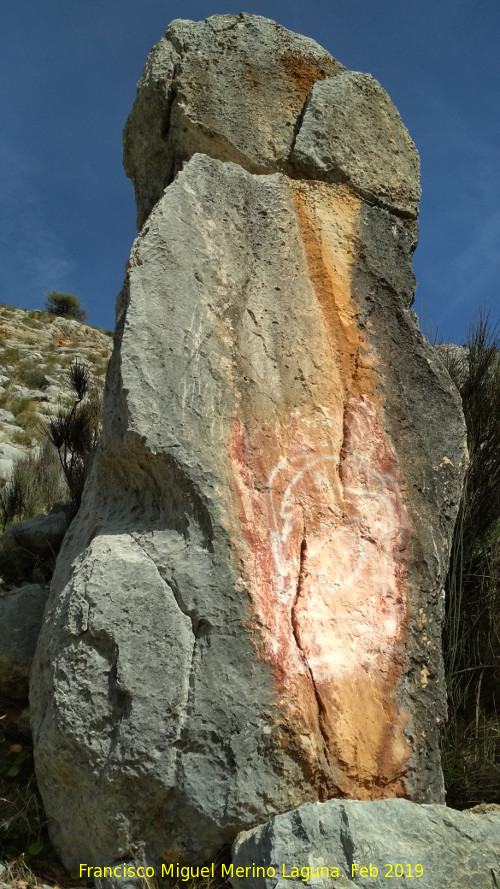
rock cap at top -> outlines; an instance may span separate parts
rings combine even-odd
[[[124,130],[124,167],[135,186],[139,229],[184,162],[197,152],[237,164],[254,174],[285,173],[289,176],[348,183],[366,199],[383,205],[403,216],[416,217],[420,193],[418,153],[388,95],[369,75],[349,72],[314,40],[294,33],[266,18],[243,13],[236,15],[216,15],[199,22],[176,19],[150,53],[138,86],[136,100]]]

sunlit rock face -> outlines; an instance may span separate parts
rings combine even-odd
[[[315,44],[261,18],[243,15],[173,23],[148,60],[125,136],[126,164],[135,184],[142,229],[133,247],[123,290],[118,300],[116,342],[108,374],[103,438],[80,509],[61,551],[33,673],[32,700],[38,781],[51,822],[53,841],[68,867],[133,858],[202,861],[244,829],[305,802],[343,796],[367,800],[401,796],[425,802],[442,799],[437,732],[445,710],[440,645],[443,582],[464,464],[464,431],[456,391],[420,332],[411,309],[419,158],[387,94],[365,74],[346,82],[344,69]],[[331,156],[313,151],[319,122],[330,126],[325,101],[340,76],[342,102],[352,101],[353,134],[348,152],[331,141]],[[357,138],[368,101],[373,130]],[[396,146],[384,180],[387,138]],[[252,117],[252,139],[241,138]],[[318,101],[312,83],[325,83]]]

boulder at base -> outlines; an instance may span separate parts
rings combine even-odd
[[[441,805],[418,805],[402,799],[371,802],[331,800],[325,803],[306,804],[238,837],[233,847],[233,875],[231,882],[235,889],[302,889],[319,885],[325,889],[347,889],[350,885],[362,889],[385,889],[389,886],[417,886],[421,889],[491,889],[500,884],[500,811],[483,814],[456,811]],[[265,874],[256,871],[257,866],[265,869]]]
[[[351,142],[359,157],[345,165],[341,151],[328,164],[328,175],[316,166],[311,116],[336,90],[307,105],[310,86],[344,71],[322,48],[262,18],[245,15],[173,23],[148,60],[125,136],[127,167],[135,183],[143,226],[132,250],[124,288],[118,299],[115,347],[107,375],[103,437],[79,510],[60,552],[33,672],[32,701],[37,776],[57,850],[68,867],[133,859],[202,862],[243,830],[308,801],[342,796],[369,800],[403,795],[419,801],[443,800],[437,733],[446,708],[441,655],[442,588],[464,466],[464,429],[457,391],[418,328],[411,306],[414,286],[411,257],[416,241],[415,201],[419,187],[415,148],[395,110],[387,115],[388,96],[370,82],[339,91],[343,103],[353,100],[357,116],[365,94],[382,103],[377,127]],[[292,148],[301,125],[311,129],[296,167]],[[389,133],[395,145],[385,189],[383,142]],[[365,151],[368,180],[359,181]],[[341,164],[341,175],[331,176],[332,163]]]

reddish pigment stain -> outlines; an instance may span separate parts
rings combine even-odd
[[[327,760],[344,762],[344,776],[338,781],[342,792],[364,796],[360,786],[371,786],[367,796],[385,795],[373,789],[398,777],[408,754],[402,733],[406,719],[396,712],[395,693],[404,664],[403,649],[407,619],[407,600],[403,557],[408,521],[398,482],[395,459],[373,403],[365,395],[351,400],[343,417],[330,417],[332,427],[343,422],[344,438],[341,454],[332,451],[332,439],[295,412],[289,423],[290,438],[263,428],[247,436],[240,421],[234,423],[232,460],[247,548],[243,560],[251,591],[255,621],[259,628],[259,652],[271,665],[284,711],[306,693],[314,695],[317,705],[303,731],[320,733]],[[396,730],[397,763],[381,764],[390,746],[387,737]]]

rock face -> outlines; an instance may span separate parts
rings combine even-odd
[[[107,377],[103,436],[79,513],[71,526],[59,557],[33,672],[32,705],[37,774],[57,849],[67,866],[135,858],[201,861],[244,829],[303,803],[332,797],[442,799],[437,730],[445,709],[440,643],[443,580],[464,465],[464,429],[456,390],[417,327],[412,309],[418,166],[415,148],[385,93],[367,75],[350,75],[319,46],[259,17],[215,16],[202,23],[175,21],[150,55],[125,132],[125,167],[134,180],[142,230],[133,247],[124,288],[118,300],[116,342]],[[351,99],[356,125],[349,148],[325,140],[331,154],[315,148],[330,126],[327,102],[342,101],[330,111],[344,133]],[[359,116],[368,105],[375,127],[359,138]],[[388,137],[394,150],[385,172]]]
[[[402,799],[371,802],[331,800],[325,803],[306,804],[294,811],[278,816],[265,825],[240,835],[233,846],[233,867],[249,867],[248,876],[231,880],[235,889],[274,889],[285,885],[291,889],[320,885],[328,889],[356,886],[360,889],[380,889],[387,886],[389,879],[395,879],[394,885],[417,885],[423,889],[489,889],[500,884],[500,812],[483,814],[454,811],[440,805],[418,805]],[[276,877],[253,875],[253,864],[276,870]]]
[[[58,552],[69,524],[69,508],[65,509],[65,503],[57,503],[49,515],[39,515],[33,518],[11,524],[3,533],[0,539],[0,551],[9,552],[14,549],[22,548],[33,556],[42,558]]]
[[[305,106],[303,118],[291,154],[292,163],[305,175],[330,182],[349,182],[362,196],[404,216],[416,217],[420,195],[418,153],[402,123],[398,112],[383,89],[370,75],[346,71],[337,76],[314,84]]]

